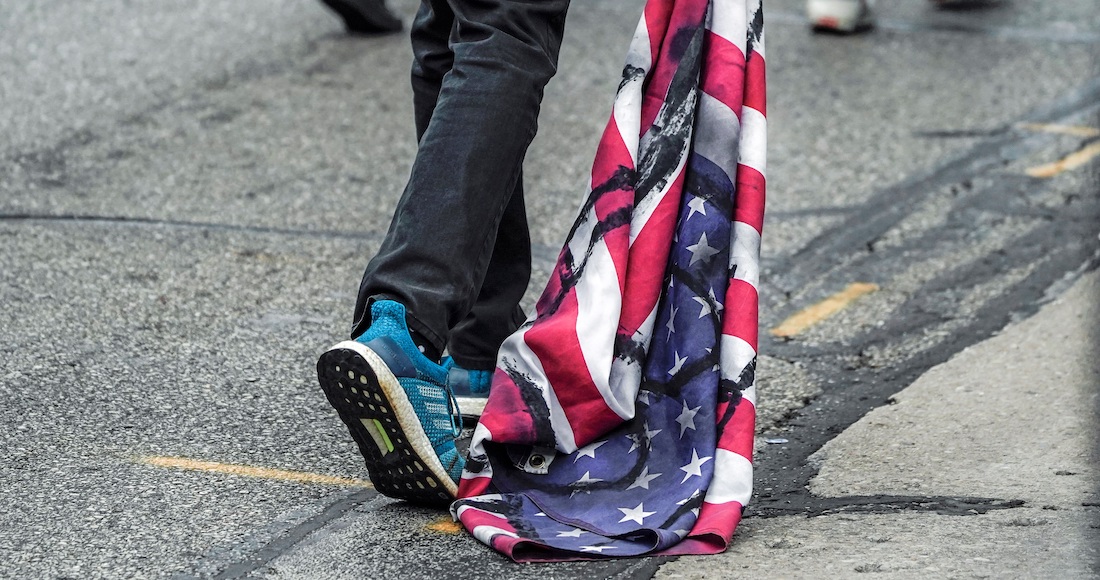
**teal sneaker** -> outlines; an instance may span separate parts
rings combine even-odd
[[[394,301],[376,301],[371,308],[371,326],[361,337],[335,345],[321,356],[317,364],[318,380],[328,399],[346,425],[364,457],[370,479],[378,491],[388,496],[422,504],[447,505],[454,499],[464,462],[454,442],[461,432],[461,421],[454,398],[447,385],[447,371],[423,355],[413,342],[407,326],[404,306]]]
[[[469,370],[457,365],[451,357],[444,357],[441,363],[442,367],[447,371],[447,382],[449,387],[454,395],[464,423],[469,427],[476,423],[484,410],[495,370]]]

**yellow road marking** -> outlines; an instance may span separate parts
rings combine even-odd
[[[462,526],[458,523],[453,521],[450,517],[446,517],[426,525],[425,528],[432,531],[449,534],[456,534],[462,531]]]
[[[1026,123],[1018,126],[1024,129],[1039,132],[1055,133],[1083,137],[1091,137],[1100,136],[1100,129],[1084,126],[1060,125],[1052,124]]]
[[[787,338],[798,334],[842,310],[855,300],[862,296],[878,290],[879,286],[869,283],[852,283],[842,291],[789,317],[782,323],[770,331],[774,336]]]
[[[1048,178],[1053,177],[1065,171],[1074,169],[1087,163],[1100,154],[1100,141],[1089,145],[1073,153],[1058,161],[1030,168],[1026,170],[1026,174],[1032,177],[1041,178]]]
[[[334,485],[352,487],[373,487],[369,481],[304,472],[223,463],[168,456],[142,456],[137,459],[141,463],[158,467],[227,474],[231,475],[300,483]]]

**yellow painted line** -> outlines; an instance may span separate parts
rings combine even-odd
[[[1089,145],[1077,151],[1058,161],[1030,168],[1026,170],[1026,174],[1032,177],[1041,178],[1051,178],[1065,171],[1071,170],[1086,164],[1094,158],[1100,155],[1100,141]]]
[[[431,531],[449,534],[456,534],[461,532],[463,528],[460,524],[452,520],[450,517],[446,517],[426,525],[425,528]]]
[[[785,338],[794,336],[841,311],[854,301],[864,295],[877,291],[879,286],[869,283],[852,283],[842,291],[789,317],[782,323],[770,331],[772,335]]]
[[[143,456],[138,458],[138,462],[157,467],[214,473],[299,483],[333,485],[352,487],[373,487],[369,481],[312,473],[206,461],[178,457],[160,456]]]
[[[1100,136],[1100,129],[1084,126],[1061,125],[1053,124],[1026,123],[1019,125],[1020,128],[1037,132],[1043,132],[1061,134],[1083,137],[1091,137]]]

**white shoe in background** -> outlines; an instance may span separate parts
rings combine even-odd
[[[807,0],[807,14],[812,26],[816,29],[832,31],[846,34],[860,31],[872,27],[874,20],[868,0]]]

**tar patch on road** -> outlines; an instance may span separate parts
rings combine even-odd
[[[774,357],[803,365],[822,388],[823,393],[784,421],[782,434],[790,443],[757,451],[756,496],[748,509],[749,516],[768,517],[798,514],[928,512],[967,516],[1024,505],[1010,498],[860,496],[824,499],[810,494],[807,486],[818,470],[807,459],[829,441],[929,370],[967,347],[991,336],[1010,322],[1035,312],[1058,285],[1100,265],[1100,189],[1087,175],[1085,188],[1031,176],[1011,168],[1034,160],[1060,133],[1028,129],[1037,126],[1100,125],[1100,79],[1096,79],[1005,129],[991,132],[973,148],[929,171],[879,191],[858,210],[793,255],[770,263],[763,296],[774,318],[783,319],[855,280],[873,281],[887,291],[914,277],[914,264],[934,264],[916,286],[897,291],[906,298],[878,323],[832,340],[800,341],[781,336],[766,336],[760,350]],[[897,233],[917,212],[938,212],[928,226]],[[979,255],[966,255],[966,248],[990,247]],[[1099,175],[1091,158],[1084,170]]]

